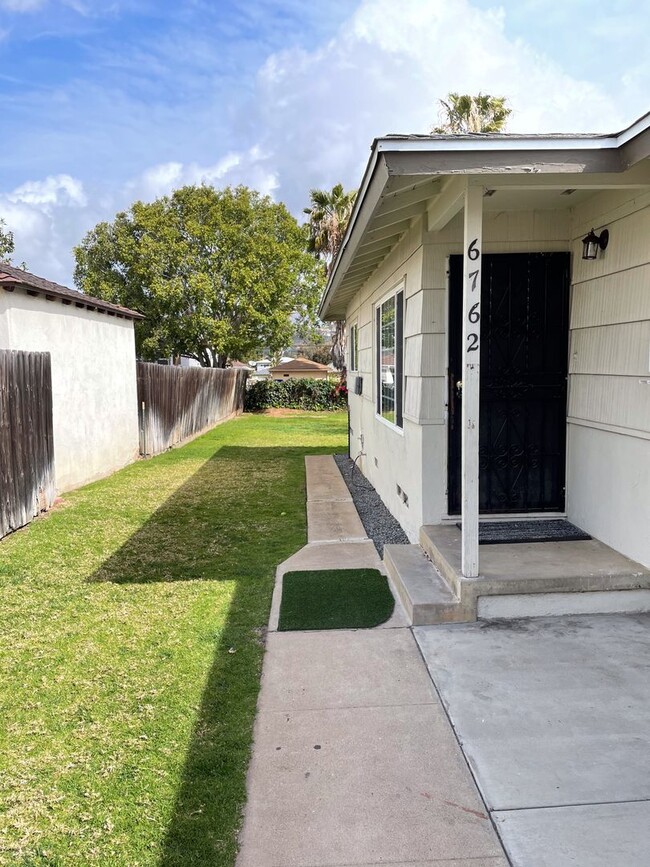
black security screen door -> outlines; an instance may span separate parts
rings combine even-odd
[[[568,253],[484,255],[483,260],[482,293],[479,458],[479,508],[482,513],[561,511],[564,507],[569,280],[570,261]],[[461,509],[461,425],[462,377],[461,349],[463,256],[451,256],[450,261],[450,324],[448,509],[450,514],[459,514]]]

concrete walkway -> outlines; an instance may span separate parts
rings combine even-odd
[[[351,865],[406,867],[507,867],[508,863],[398,602],[392,620],[377,629],[276,633],[282,574],[297,569],[383,567],[372,542],[368,540],[332,457],[307,457],[309,544],[279,567],[256,719],[253,754],[248,776],[248,799],[237,867],[345,867]]]

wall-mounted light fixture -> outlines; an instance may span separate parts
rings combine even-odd
[[[586,260],[593,260],[597,258],[598,249],[604,251],[608,245],[609,233],[607,229],[604,229],[599,236],[592,229],[589,234],[582,239],[583,249],[582,258]]]

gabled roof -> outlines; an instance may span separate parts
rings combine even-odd
[[[327,371],[329,370],[328,366],[302,357],[299,357],[283,363],[271,368],[271,372],[280,372],[305,371]]]
[[[4,262],[0,262],[0,284],[6,291],[12,291],[17,287],[25,289],[28,294],[34,296],[43,295],[49,300],[58,300],[67,305],[74,303],[76,307],[107,314],[121,318],[136,320],[141,320],[145,318],[141,313],[85,294],[45,279]]]
[[[568,204],[568,198],[558,199],[563,192],[575,192],[574,187],[596,190],[616,185],[620,188],[646,188],[650,186],[650,112],[623,131],[609,134],[546,134],[389,135],[373,140],[370,157],[344,238],[332,267],[318,314],[323,319],[344,319],[347,304],[417,219],[435,212],[439,217],[429,220],[428,231],[439,231],[462,207],[464,178],[470,176],[483,182],[488,189],[520,189],[557,190],[558,207]],[[492,207],[499,207],[498,195]]]

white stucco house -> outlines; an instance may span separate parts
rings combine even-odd
[[[134,321],[144,318],[138,312],[85,295],[0,261],[0,349],[49,352],[51,356],[54,455],[56,488],[60,493],[107,475],[138,458],[139,448]]]
[[[349,225],[322,299],[321,318],[347,321],[351,454],[414,544],[386,550],[387,565],[416,620],[428,622],[413,600],[419,592],[436,620],[480,617],[483,596],[537,594],[529,603],[552,605],[555,595],[577,590],[572,604],[586,606],[588,597],[598,606],[612,589],[619,589],[616,605],[650,606],[650,271],[650,113],[619,133],[608,135],[391,135],[375,140]],[[511,545],[479,545],[479,521],[566,519],[594,538],[588,541]],[[417,571],[436,591],[428,594],[407,585]]]

